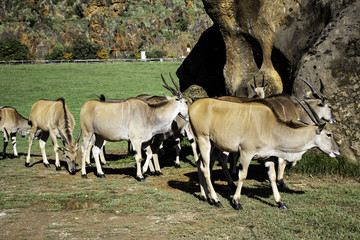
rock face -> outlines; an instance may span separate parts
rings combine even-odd
[[[354,161],[360,161],[360,134],[355,130],[359,128],[360,121],[357,115],[360,109],[360,103],[358,94],[360,69],[359,44],[360,33],[359,29],[360,1],[356,0],[333,1],[325,0],[276,0],[272,1],[260,0],[243,0],[239,1],[231,0],[220,1],[212,0],[203,0],[204,5],[207,12],[214,22],[214,26],[204,32],[197,44],[177,72],[182,91],[193,84],[201,86],[209,96],[234,95],[246,97],[252,94],[251,86],[254,76],[259,86],[263,77],[269,85],[266,95],[270,95],[284,92],[291,93],[300,98],[309,94],[309,88],[298,79],[305,79],[312,83],[318,91],[322,90],[323,94],[331,103],[338,122],[330,127],[334,133],[342,151],[342,155]]]
[[[360,98],[359,94],[360,90],[360,83],[359,79],[360,73],[360,1],[358,1],[343,10],[332,19],[322,32],[313,46],[301,59],[292,90],[294,95],[300,97],[309,95],[308,89],[299,80],[300,78],[305,79],[313,84],[318,92],[322,87],[323,95],[332,103],[332,107],[337,123],[330,127],[341,147],[342,155],[354,161],[360,161],[360,134],[358,130],[360,126]]]
[[[161,49],[167,56],[178,57],[187,55],[186,49],[188,45],[193,46],[202,32],[212,25],[212,21],[204,10],[202,3],[189,0],[185,7],[184,1],[160,0],[136,0],[132,1],[120,0],[92,0],[86,1],[64,0],[29,0],[23,1],[8,0],[0,2],[0,40],[10,37],[19,40],[29,48],[34,58],[44,57],[44,52],[38,50],[38,44],[44,45],[43,49],[51,50],[58,44],[71,46],[73,39],[79,38],[96,43],[103,49],[107,50],[114,57],[134,57],[141,50],[149,52]]]

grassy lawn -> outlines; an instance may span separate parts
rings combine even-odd
[[[217,208],[199,200],[198,176],[188,141],[183,141],[181,156],[181,169],[174,169],[175,150],[170,147],[166,148],[165,155],[159,159],[164,175],[158,177],[147,175],[145,181],[140,183],[134,178],[136,170],[134,157],[122,153],[121,149],[126,149],[127,144],[113,143],[107,145],[109,167],[104,167],[105,179],[96,178],[94,168],[88,168],[88,179],[82,179],[78,171],[75,176],[69,175],[67,171],[56,172],[54,166],[50,169],[44,168],[41,162],[40,150],[36,140],[32,149],[32,168],[24,168],[25,154],[27,150],[27,138],[23,139],[18,137],[18,150],[21,155],[16,159],[10,158],[0,159],[0,239],[201,239],[360,239],[360,206],[359,167],[355,172],[348,175],[343,173],[343,168],[337,170],[325,169],[332,174],[325,174],[319,166],[315,172],[308,168],[318,162],[329,165],[329,159],[323,158],[316,154],[309,155],[284,176],[289,189],[281,190],[281,195],[289,210],[282,210],[277,208],[273,198],[271,188],[262,165],[254,163],[250,166],[248,178],[244,183],[241,202],[245,210],[237,211],[232,208],[231,201],[234,192],[228,188],[219,166],[215,166],[212,176],[215,189],[224,207]],[[145,93],[159,95],[163,92],[169,94],[162,86],[161,73],[167,80],[169,71],[175,77],[175,72],[181,63],[120,63],[118,64],[69,64],[0,66],[0,86],[3,92],[0,96],[0,105],[8,105],[14,107],[25,117],[29,116],[32,104],[41,98],[53,99],[64,97],[77,122],[75,134],[79,132],[79,113],[82,106],[86,101],[102,94],[109,98],[126,98]],[[47,152],[52,164],[54,158],[51,141],[47,141]],[[339,160],[333,160],[335,169],[344,163]],[[6,152],[13,154],[10,144]],[[305,161],[312,165],[301,165]]]

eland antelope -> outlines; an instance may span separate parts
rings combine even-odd
[[[78,143],[81,134],[81,130],[74,144],[73,141],[73,133],[75,126],[75,121],[63,98],[60,98],[54,101],[41,99],[34,103],[31,109],[30,115],[30,119],[32,126],[30,131],[28,152],[26,159],[25,166],[29,167],[31,148],[33,141],[36,132],[40,130],[39,143],[45,167],[50,168],[49,162],[48,162],[45,150],[45,145],[49,135],[54,145],[55,159],[56,158],[55,162],[56,170],[61,170],[61,167],[59,159],[59,150],[63,151],[68,167],[69,174],[75,174],[77,152],[78,148]],[[57,141],[57,137],[61,139],[64,146],[60,148]]]
[[[241,166],[238,174],[239,178],[237,188],[233,199],[234,209],[241,209],[240,198],[243,183],[246,178],[248,169],[250,162],[253,158],[261,158],[265,159],[271,156],[280,157],[292,162],[300,159],[305,152],[313,147],[317,147],[330,156],[334,157],[340,154],[339,149],[330,132],[323,129],[326,124],[307,125],[300,122],[286,121],[282,120],[272,108],[264,100],[256,100],[256,102],[237,103],[208,98],[204,98],[194,102],[189,109],[190,122],[197,140],[201,156],[201,160],[197,161],[200,183],[201,195],[204,200],[210,199],[215,206],[222,206],[213,187],[210,174],[210,163],[211,153],[214,147],[226,152],[241,152],[240,162]],[[287,208],[280,196],[276,183],[276,176],[274,162],[266,162],[265,166],[269,168],[268,173],[275,200],[279,207],[283,208]]]
[[[160,149],[164,140],[171,137],[176,141],[175,151],[176,149],[175,167],[178,168],[180,167],[180,155],[181,147],[180,140],[185,134],[190,142],[194,157],[196,163],[198,156],[196,148],[196,144],[192,130],[190,126],[186,120],[182,117],[178,115],[174,120],[171,127],[171,131],[165,134],[159,134],[155,135],[151,145],[152,158],[154,162],[155,169],[151,161],[151,158],[146,160],[142,169],[144,174],[149,166],[151,172],[156,175],[162,175],[158,158],[158,152]],[[158,104],[162,102],[167,101],[166,97],[162,96],[155,96],[147,94],[142,94],[134,97],[145,101],[150,104]],[[161,76],[166,88],[175,96],[180,94],[179,88],[170,73],[170,77],[176,89],[171,88],[166,82],[162,75]],[[99,97],[99,100],[103,102],[123,102],[123,99],[107,99],[102,93]],[[103,164],[106,164],[104,157],[103,149],[100,153],[100,159]],[[130,149],[130,146],[127,148]],[[189,101],[186,102],[189,103]]]
[[[20,133],[22,137],[25,137],[30,131],[31,126],[31,122],[20,114],[18,112],[15,108],[7,106],[3,106],[1,107],[0,108],[0,129],[4,134],[4,142],[2,154],[4,158],[6,154],[6,148],[10,138],[12,143],[14,155],[16,157],[18,157],[18,154],[16,146],[16,133]]]
[[[264,99],[267,103],[271,105],[272,109],[285,121],[300,121],[304,123],[314,125],[314,123],[309,116],[306,111],[291,95],[282,94],[268,97]],[[301,101],[302,104],[309,104],[311,109],[315,112],[318,117],[332,124],[332,123],[336,122],[331,110],[331,106],[328,100],[322,96],[318,94],[314,87],[310,83],[305,80],[300,79],[309,86],[315,99],[309,99]],[[281,187],[286,187],[283,179],[284,173],[285,168],[287,163],[285,159],[278,158],[278,166],[277,181]],[[227,153],[219,155],[220,161],[226,178],[230,186],[234,187],[235,186],[228,171],[226,166],[227,162]],[[217,98],[221,100],[241,103],[251,101],[255,101],[257,100],[246,98],[242,98],[231,96],[224,96]],[[235,171],[237,157],[233,166]],[[291,162],[293,167],[297,161]]]
[[[155,135],[167,133],[171,130],[171,126],[176,116],[180,116],[188,121],[188,107],[186,101],[178,91],[177,95],[172,97],[165,95],[166,101],[156,104],[152,104],[137,98],[132,98],[119,102],[103,102],[96,100],[91,100],[85,103],[82,108],[80,114],[80,122],[83,135],[83,144],[82,177],[87,178],[85,165],[87,152],[90,150],[92,138],[95,137],[94,142],[93,153],[97,169],[97,173],[99,177],[105,177],[99,162],[99,155],[104,141],[113,141],[130,140],[135,151],[135,155],[137,170],[136,177],[139,181],[143,181],[144,179],[141,169],[141,150],[146,148],[147,154],[147,158],[151,157],[150,141]]]
[[[185,134],[190,142],[194,157],[195,163],[198,159],[198,156],[196,148],[196,144],[192,130],[187,120],[179,116],[177,116],[172,124],[171,131],[165,134],[157,135],[152,145],[153,157],[154,163],[157,168],[156,172],[160,172],[161,173],[159,165],[158,156],[158,151],[164,140],[165,139],[171,136],[175,139],[176,143],[176,152],[175,167],[178,168],[180,167],[180,153],[181,147],[180,140]],[[181,94],[180,90],[178,86],[171,75],[169,74],[172,82],[176,89],[171,88],[166,82],[162,75],[161,76],[164,83],[164,87],[170,91],[174,96]],[[191,100],[186,101],[189,107],[191,103]],[[145,163],[143,170],[146,171],[147,166]],[[151,101],[152,98],[147,98],[146,101]],[[155,101],[159,101],[157,99],[159,97],[155,97]]]

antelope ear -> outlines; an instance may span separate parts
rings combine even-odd
[[[65,149],[62,147],[58,147],[59,150],[63,152],[65,152]]]
[[[172,98],[164,93],[162,93],[164,97],[168,100],[172,99]]]
[[[317,129],[316,130],[316,134],[318,134],[319,135],[322,131],[324,128],[326,124],[327,123],[322,123],[324,124],[319,125]]]

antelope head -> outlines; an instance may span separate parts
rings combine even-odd
[[[335,123],[336,121],[332,113],[331,105],[329,101],[322,95],[324,94],[319,94],[316,90],[312,84],[305,80],[300,78],[300,80],[304,82],[311,90],[313,96],[316,100],[316,106],[314,105],[311,106],[315,107],[315,110],[320,117],[322,119],[323,119],[331,124]],[[323,88],[323,85],[321,80],[320,79],[321,84],[321,88]]]
[[[268,84],[267,82],[264,86],[264,74],[263,76],[262,84],[261,86],[257,86],[255,78],[255,77],[254,75],[253,82],[254,80],[254,85],[250,85],[253,90],[254,91],[256,95],[254,97],[258,96],[260,98],[265,98],[265,92],[268,86]]]
[[[66,138],[60,130],[61,129],[58,129],[59,133],[64,145],[64,147],[58,149],[60,150],[64,153],[66,161],[68,166],[68,170],[70,174],[74,174],[77,172],[75,171],[76,165],[77,151],[79,148],[78,143],[80,139],[81,133],[81,129],[76,139],[75,144],[71,141]]]
[[[174,80],[170,73],[169,73],[171,80],[174,85],[176,89],[174,89],[168,85],[161,73],[161,77],[165,85],[163,85],[163,87],[170,91],[173,95],[178,104],[178,112],[179,110],[178,116],[188,122],[189,120],[189,113],[187,100],[186,100],[181,92],[179,87]],[[165,95],[165,96],[168,100],[169,98],[170,97]]]
[[[324,129],[326,124],[327,123],[322,123],[314,109],[313,109],[307,101],[304,101],[307,106],[307,107],[301,102],[296,98],[295,99],[306,112],[309,116],[311,120],[315,123],[316,127],[315,134],[316,132],[315,139],[315,144],[318,148],[331,157],[336,157],[340,155],[340,151],[338,146],[333,137],[333,135],[331,132]]]

